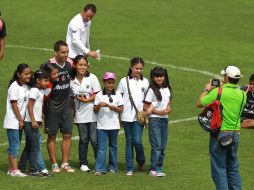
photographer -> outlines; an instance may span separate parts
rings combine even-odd
[[[223,190],[234,189],[241,190],[241,179],[239,171],[239,165],[237,157],[238,147],[240,139],[239,135],[240,127],[240,116],[242,108],[246,101],[246,94],[241,90],[237,84],[239,82],[241,73],[237,67],[233,66],[227,66],[221,73],[224,77],[224,84],[221,86],[222,90],[221,99],[220,99],[223,109],[222,111],[223,115],[223,119],[221,127],[219,133],[215,134],[210,133],[209,151],[210,155],[211,169],[211,174],[217,190]],[[216,100],[219,88],[212,86],[211,82],[206,84],[204,89],[200,95],[198,99],[197,105],[199,108],[204,107]],[[227,146],[223,146],[223,140],[228,139],[233,143],[226,142]]]

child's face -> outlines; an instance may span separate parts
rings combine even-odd
[[[17,74],[19,78],[19,81],[23,84],[30,82],[31,72],[31,68],[27,68],[25,69],[24,69],[22,73],[19,73]]]
[[[115,80],[113,79],[107,79],[109,80],[104,80],[104,86],[106,91],[109,92],[113,91],[114,87],[114,84]]]
[[[131,67],[133,77],[139,78],[142,73],[143,69],[143,65],[140,63],[137,64]]]
[[[85,59],[80,59],[76,65],[76,70],[78,74],[84,75],[86,72],[88,68],[88,64]]]
[[[161,87],[164,82],[165,78],[164,76],[154,76],[154,80],[153,78],[155,84],[156,84]]]
[[[254,81],[250,81],[249,83],[250,87],[250,91],[253,92],[254,92]]]
[[[53,69],[50,75],[50,79],[53,81],[57,80],[58,76],[58,70],[57,69]]]
[[[44,89],[46,89],[48,85],[49,81],[49,79],[37,79],[37,83],[39,87],[39,88]]]

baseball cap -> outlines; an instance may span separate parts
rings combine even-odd
[[[103,80],[106,80],[111,79],[116,80],[116,77],[115,73],[109,72],[105,72],[103,78]]]
[[[228,66],[223,70],[221,71],[221,75],[226,75],[231,78],[238,79],[241,77],[241,73],[239,69],[237,67],[233,66]]]

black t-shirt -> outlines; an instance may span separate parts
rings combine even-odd
[[[72,70],[72,67],[70,63],[66,61],[64,65],[62,66],[56,63],[55,60],[56,59],[50,59],[47,63],[55,64],[58,70],[58,79],[55,81],[51,81],[52,85],[52,90],[49,98],[47,101],[47,109],[51,110],[52,111],[62,111],[71,107],[70,87],[70,83]]]
[[[254,93],[250,91],[246,92],[247,98],[246,103],[243,109],[242,114],[241,116],[242,120],[247,119],[254,119]],[[248,87],[246,86],[241,88],[241,89],[245,91],[247,90]]]
[[[3,38],[7,35],[6,30],[6,26],[4,21],[0,19],[0,38]]]

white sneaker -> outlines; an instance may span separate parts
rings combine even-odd
[[[87,165],[83,165],[83,163],[80,168],[81,171],[85,172],[89,172],[90,170]]]
[[[39,172],[43,173],[48,173],[50,172],[46,169],[44,169]]]
[[[72,166],[69,165],[69,163],[64,163],[61,165],[61,169],[66,172],[68,173],[72,173],[76,171],[70,167]]]
[[[15,170],[11,172],[10,171],[10,175],[14,177],[26,177],[27,175],[21,172],[19,171],[21,170]]]
[[[9,169],[7,172],[7,175],[11,175],[11,173]]]

